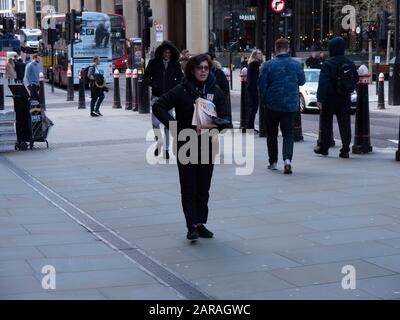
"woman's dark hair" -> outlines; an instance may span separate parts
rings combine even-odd
[[[207,54],[199,54],[189,59],[188,63],[187,63],[185,71],[185,75],[187,79],[193,79],[193,73],[196,67],[201,66],[199,65],[205,61],[207,61],[211,73],[212,66],[212,62],[210,58]]]

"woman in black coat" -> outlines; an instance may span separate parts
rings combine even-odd
[[[185,77],[181,84],[162,96],[153,106],[153,113],[168,129],[172,123],[176,122],[178,136],[185,129],[193,133],[192,139],[188,138],[184,141],[177,141],[177,158],[181,189],[182,204],[188,230],[187,236],[188,240],[195,240],[200,237],[207,238],[212,238],[214,234],[204,226],[207,222],[208,216],[208,209],[209,193],[214,166],[214,156],[212,146],[213,142],[209,135],[200,132],[201,128],[192,125],[195,103],[198,97],[212,101],[216,107],[218,117],[229,121],[229,113],[226,107],[223,91],[215,84],[215,77],[211,74],[212,63],[209,57],[203,54],[191,58],[186,66]],[[196,143],[198,153],[193,162],[193,156],[188,163],[182,159],[190,155],[190,149],[182,158],[179,152],[183,146],[187,147],[189,140]],[[209,147],[208,151],[202,148],[201,139],[210,140],[204,144]],[[175,107],[176,119],[168,112]],[[221,125],[218,130],[225,129]],[[194,142],[193,136],[197,137]],[[177,137],[173,137],[176,142]]]
[[[251,130],[255,128],[255,119],[258,111],[259,103],[258,80],[260,72],[260,67],[263,60],[263,55],[261,51],[257,49],[255,49],[250,56],[247,73],[247,91],[248,113],[248,122],[247,129]]]

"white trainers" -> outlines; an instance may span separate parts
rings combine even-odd
[[[284,167],[284,174],[290,174],[294,173],[292,171],[292,165],[290,160],[285,160]]]
[[[269,170],[274,171],[278,170],[277,165],[277,163],[273,163],[269,165],[268,168]]]

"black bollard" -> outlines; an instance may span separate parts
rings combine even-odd
[[[140,115],[141,114],[145,114],[150,113],[150,105],[149,88],[147,84],[146,84],[144,80],[144,76],[141,70],[139,70],[138,75],[138,90],[140,98],[140,102],[138,107]]]
[[[240,113],[240,129],[244,132],[245,132],[247,127],[248,127],[248,118],[247,91],[247,68],[243,68],[241,71],[240,75],[241,79],[241,92]]]
[[[398,138],[399,140],[398,145],[398,149],[396,153],[396,161],[400,161],[400,122],[399,124],[399,138]]]
[[[369,107],[369,83],[370,75],[367,67],[363,65],[359,68],[360,80],[357,86],[357,108],[355,128],[355,133],[354,144],[352,150],[354,154],[366,154],[374,151],[371,145],[370,132]]]
[[[83,71],[84,69],[82,68],[78,75],[79,81],[79,98],[78,109],[86,109],[86,104],[85,87],[85,80],[83,76],[82,77]]]
[[[380,73],[379,77],[378,92],[378,109],[382,110],[385,109],[385,99],[384,86],[384,82],[385,78],[383,73]]]
[[[120,74],[118,69],[117,68],[114,72],[114,97],[113,108],[116,109],[121,109],[122,107],[121,103],[120,90]]]
[[[72,72],[71,67],[68,67],[67,76],[68,80],[67,85],[67,101],[74,101],[74,83],[73,76]]]
[[[302,123],[301,114],[300,110],[295,114],[293,126],[294,140],[296,142],[300,142],[304,141],[304,139],[302,129]]]
[[[143,94],[143,88],[142,83],[143,85],[143,79],[141,71],[139,69],[138,73],[137,84],[137,97],[138,109],[139,113],[141,113],[143,101],[142,102]]]
[[[138,107],[138,83],[138,73],[137,69],[134,69],[132,73],[132,102],[133,111],[136,112],[139,110]]]
[[[126,98],[125,109],[128,110],[132,110],[132,73],[131,69],[128,68],[126,71],[125,75],[126,77]]]
[[[41,72],[40,71],[39,78],[39,101],[41,109],[46,110],[45,92],[45,84],[44,86],[45,81],[44,74]]]
[[[0,84],[0,110],[4,110],[5,108],[4,93],[4,85],[2,84]]]

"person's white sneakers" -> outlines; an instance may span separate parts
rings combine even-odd
[[[292,164],[290,160],[285,160],[284,167],[284,174],[290,174],[294,173],[292,171]]]
[[[277,163],[273,163],[269,165],[268,168],[270,170],[274,171],[278,170],[277,165]]]

